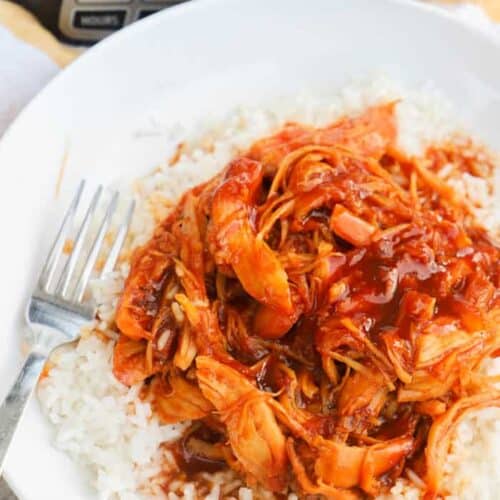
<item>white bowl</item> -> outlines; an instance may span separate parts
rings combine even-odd
[[[264,97],[297,91],[303,88],[336,87],[351,78],[379,70],[412,86],[431,79],[455,104],[472,129],[494,145],[500,125],[500,48],[492,40],[431,7],[415,3],[384,0],[269,0],[260,2],[244,0],[203,0],[174,7],[127,28],[93,48],[51,82],[22,113],[0,142],[0,209],[3,233],[0,258],[2,289],[0,312],[4,339],[0,353],[0,398],[5,394],[21,362],[22,310],[53,233],[53,218],[81,177],[102,183],[129,172],[131,176],[163,159],[171,146],[164,133],[169,123],[193,120],[208,113],[224,111],[238,103],[252,103]],[[12,447],[4,475],[20,498],[29,500],[94,498],[80,469],[50,445],[50,429],[33,400]],[[65,172],[57,201],[54,191],[62,164]]]

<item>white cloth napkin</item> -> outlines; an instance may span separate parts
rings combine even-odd
[[[0,26],[0,136],[29,100],[58,72],[59,68],[46,54],[16,38],[6,29]]]
[[[19,112],[34,95],[60,70],[44,53],[14,37],[10,32],[0,26],[0,136]],[[492,22],[481,8],[470,4],[455,6],[445,7],[460,19],[498,37],[500,42],[500,25]]]

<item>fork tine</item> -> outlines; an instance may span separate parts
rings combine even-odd
[[[114,242],[108,255],[107,259],[103,268],[100,276],[102,277],[111,272],[112,272],[118,259],[121,250],[126,238],[130,225],[132,217],[135,207],[135,201],[132,201],[129,205],[125,218],[123,222],[119,228]]]
[[[39,287],[46,292],[49,288],[55,272],[59,260],[61,256],[65,241],[70,231],[75,214],[78,207],[85,184],[85,180],[82,180],[79,185],[76,193],[64,217],[58,233],[49,253],[39,278]]]
[[[117,206],[119,194],[115,192],[109,204],[105,215],[103,219],[97,235],[94,241],[77,283],[73,296],[73,300],[77,302],[81,302],[83,298],[87,285],[96,262],[105,236],[109,228],[112,217]]]
[[[54,293],[64,298],[67,293],[79,257],[82,251],[83,247],[90,225],[94,213],[102,192],[103,187],[99,185],[92,199],[77,235],[72,252],[63,269]]]

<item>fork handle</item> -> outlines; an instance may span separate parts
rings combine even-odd
[[[0,476],[2,473],[5,460],[9,447],[22,416],[35,387],[46,360],[47,356],[38,352],[31,352],[26,359],[17,378],[5,399],[0,407]]]

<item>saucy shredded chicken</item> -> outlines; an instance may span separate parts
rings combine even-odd
[[[182,444],[184,471],[211,471],[230,466],[251,486],[258,485],[277,493],[291,492],[343,500],[375,496],[388,490],[399,476],[418,478],[428,499],[444,494],[443,467],[455,426],[471,411],[500,404],[500,392],[481,369],[482,360],[500,353],[500,249],[474,218],[470,204],[442,180],[438,172],[451,163],[461,172],[483,177],[491,174],[474,165],[474,158],[452,145],[431,148],[423,158],[409,158],[396,149],[395,103],[389,103],[321,129],[289,123],[277,134],[258,141],[214,178],[186,192],[169,216],[158,226],[150,242],[136,251],[115,319],[121,335],[114,350],[114,374],[128,386],[144,381],[144,393],[163,422],[194,421]]]

